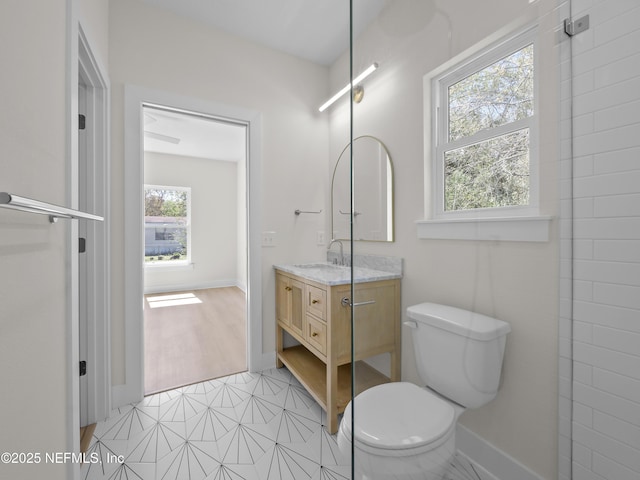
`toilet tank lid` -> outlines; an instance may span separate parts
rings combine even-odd
[[[506,322],[484,315],[466,310],[450,306],[432,303],[424,303],[408,307],[407,312],[408,316],[415,321],[448,331],[460,335],[478,340],[486,341],[494,339],[505,335],[511,331],[510,325]]]

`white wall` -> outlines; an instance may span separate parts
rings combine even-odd
[[[246,212],[238,211],[238,194],[237,163],[190,157],[145,152],[145,183],[153,185],[162,185],[191,187],[191,265],[187,267],[173,268],[154,267],[144,268],[144,284],[145,292],[163,292],[185,289],[211,288],[234,285],[242,286],[242,279],[237,270],[238,264],[237,255],[246,255],[246,251],[239,251],[238,232],[238,223],[245,222]]]
[[[71,430],[76,413],[69,408],[70,383],[78,365],[69,365],[70,338],[69,311],[69,223],[64,220],[52,225],[47,217],[2,209],[0,213],[0,373],[0,426],[0,452],[63,452],[73,450]],[[71,99],[67,89],[68,83],[77,84],[77,78],[68,78],[68,60],[72,63],[66,33],[72,30],[71,16],[79,15],[75,3],[62,0],[48,0],[24,2],[11,0],[0,2],[0,48],[2,107],[0,114],[0,171],[0,190],[67,206],[71,195],[68,185]],[[68,479],[70,470],[68,465],[42,464],[0,465],[0,477],[16,479],[46,478],[51,479]],[[93,30],[106,27],[106,18],[93,15],[96,10],[106,9],[107,1],[94,1],[95,11],[80,7],[81,18],[94,20],[83,28],[90,40],[99,36]],[[105,64],[109,52],[99,43],[93,46],[96,57]]]
[[[48,217],[1,210],[0,215],[0,339],[1,388],[0,398],[1,452],[66,451],[69,417],[66,413],[68,370],[66,350],[67,319],[67,224],[49,225]],[[42,15],[34,18],[32,4],[28,7],[16,2],[2,2],[0,9],[0,56],[5,74],[0,77],[3,105],[0,121],[0,145],[2,149],[0,190],[64,205],[67,199],[66,182],[66,57],[65,32],[67,27],[64,1],[42,1],[36,6]],[[10,478],[66,478],[64,466],[0,465],[0,476]],[[50,399],[47,409],[42,408],[42,392]]]
[[[494,316],[511,323],[512,331],[507,340],[501,391],[493,402],[478,410],[465,412],[459,422],[545,479],[551,479],[557,476],[557,405],[558,239],[558,92],[557,55],[555,48],[557,20],[553,11],[556,1],[498,0],[487,2],[458,1],[435,3],[441,8],[428,24],[425,17],[427,2],[390,2],[381,19],[357,40],[354,50],[354,75],[376,60],[381,67],[364,82],[365,99],[354,107],[354,136],[367,134],[379,137],[387,146],[394,163],[395,185],[395,222],[396,242],[390,244],[356,243],[356,252],[404,257],[405,270],[402,285],[402,308],[425,301],[448,304]],[[417,238],[415,221],[424,219],[425,170],[423,134],[423,77],[451,58],[490,35],[541,16],[541,75],[540,82],[542,213],[556,217],[552,223],[550,241],[541,243],[516,242],[421,240]],[[343,101],[331,109],[331,164],[335,161],[348,139],[343,130],[348,120],[347,100]],[[408,332],[403,331],[403,378],[420,384]],[[334,89],[344,83],[346,57],[332,67],[331,76]]]
[[[638,115],[640,95],[640,7],[637,2],[573,0],[573,19],[589,13],[590,29],[573,38],[574,183],[573,188],[574,228],[573,337],[573,480],[628,480],[640,478],[640,161],[640,121]]]
[[[184,19],[134,0],[111,0],[110,5],[110,71],[112,90],[112,187],[114,192],[121,191],[124,181],[123,166],[123,91],[126,83],[262,112],[262,231],[276,231],[276,246],[262,250],[263,320],[263,352],[273,352],[275,344],[275,295],[273,263],[315,260],[324,256],[324,247],[316,246],[316,231],[324,228],[324,216],[296,217],[293,212],[297,209],[309,210],[321,208],[327,192],[328,124],[327,117],[317,112],[317,107],[328,95],[328,69],[236,38],[194,21]],[[112,210],[112,376],[114,385],[124,384],[124,354],[123,227],[124,205],[119,195],[112,195]]]
[[[104,68],[106,67],[109,59],[108,55],[109,31],[108,21],[109,15],[109,0],[75,0],[77,7],[78,19],[86,35],[98,62]]]

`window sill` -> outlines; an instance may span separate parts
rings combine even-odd
[[[433,220],[420,220],[416,222],[417,228],[417,235],[419,239],[438,239],[512,241],[529,242],[549,242],[549,228],[553,216],[534,216],[532,217],[512,217],[490,218]]]

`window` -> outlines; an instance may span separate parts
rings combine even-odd
[[[535,47],[532,29],[525,33],[482,51],[432,79],[431,86],[433,97],[431,114],[433,118],[431,158],[434,164],[433,193],[434,219],[448,219],[519,216],[537,214],[537,164],[535,143],[537,138],[536,117]]]
[[[178,265],[185,265],[190,263],[190,239],[191,235],[190,214],[191,190],[187,187],[181,187],[145,185],[144,191],[145,251],[145,265],[161,266]]]

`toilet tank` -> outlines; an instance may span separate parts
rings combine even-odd
[[[510,330],[510,325],[504,321],[469,311],[449,306],[431,303],[423,303],[407,308],[407,314],[412,321],[406,323],[412,328],[412,336],[418,371],[427,386],[449,399],[467,408],[477,408],[491,401],[496,395],[498,390],[507,334]]]

